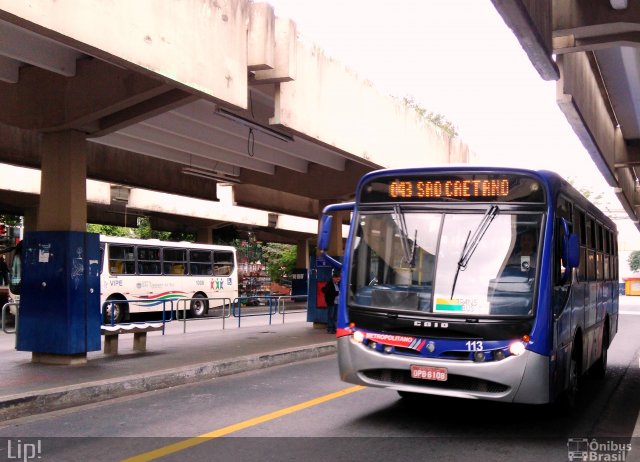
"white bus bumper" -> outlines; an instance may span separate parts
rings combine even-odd
[[[541,404],[549,402],[549,358],[527,350],[520,356],[510,356],[500,361],[476,362],[465,360],[443,360],[384,353],[372,350],[361,343],[355,342],[350,335],[338,339],[338,353],[340,376],[343,381],[367,386],[387,388],[403,391],[472,399],[479,399],[534,404]],[[417,379],[412,379],[410,370],[412,365],[428,366],[447,369],[448,378],[445,382]]]

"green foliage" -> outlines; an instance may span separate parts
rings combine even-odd
[[[193,233],[188,233],[160,231],[156,231],[152,229],[149,218],[145,217],[140,217],[137,222],[138,226],[137,228],[124,227],[109,225],[87,224],[87,231],[104,235],[109,236],[148,239],[158,239],[166,241],[184,241],[195,242],[196,237]]]
[[[274,282],[280,282],[283,276],[291,273],[295,267],[297,254],[297,247],[294,245],[274,243],[270,243],[262,245],[262,251],[266,268],[268,274]]]
[[[129,237],[134,237],[135,232],[130,228],[109,225],[87,224],[87,232],[95,233],[104,235],[108,236]]]
[[[632,251],[627,260],[628,263],[630,268],[633,272],[637,272],[640,268],[640,251]]]
[[[414,110],[417,113],[421,120],[426,121],[440,128],[448,134],[452,138],[456,138],[458,135],[457,129],[454,124],[450,121],[442,114],[429,111],[421,106],[410,96],[404,96],[401,101],[407,107]]]
[[[0,223],[3,223],[9,226],[17,226],[21,224],[20,216],[16,215],[6,214],[0,214]]]
[[[577,187],[575,178],[570,177],[566,180],[573,186],[587,199],[593,204],[597,206],[601,205],[605,197],[603,192],[595,192],[587,188],[583,187]]]

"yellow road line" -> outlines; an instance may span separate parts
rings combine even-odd
[[[365,388],[361,386],[355,386],[322,396],[317,398],[285,408],[225,427],[160,448],[124,460],[124,462],[141,462],[154,460],[206,442],[210,440],[224,436],[286,415],[294,413],[361,390]]]

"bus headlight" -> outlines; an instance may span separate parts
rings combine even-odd
[[[510,353],[513,355],[517,356],[522,355],[525,351],[525,347],[524,343],[523,343],[519,341],[512,343],[509,348]]]
[[[358,343],[363,343],[365,336],[363,332],[359,331],[355,331],[353,334],[353,339]]]

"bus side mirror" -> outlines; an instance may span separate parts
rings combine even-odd
[[[580,261],[580,257],[578,236],[573,233],[564,236],[563,243],[563,253],[562,257],[565,265],[568,268],[575,268],[579,267]]]
[[[329,247],[331,231],[332,219],[333,217],[330,215],[323,215],[321,219],[320,225],[320,229],[318,239],[318,249],[321,251],[326,251]]]

